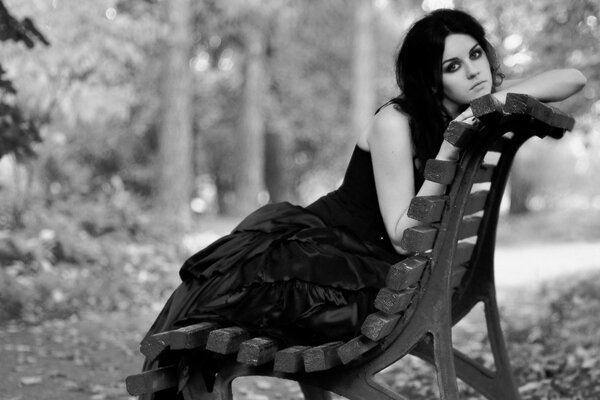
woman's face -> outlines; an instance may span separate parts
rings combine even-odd
[[[457,115],[462,106],[481,96],[491,93],[493,84],[491,69],[487,56],[480,44],[471,36],[464,34],[451,34],[445,38],[445,47],[442,59],[442,79],[444,94],[443,104],[453,116]]]

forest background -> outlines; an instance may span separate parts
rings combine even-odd
[[[577,119],[576,128],[559,141],[534,139],[519,152],[510,180],[499,240],[516,246],[537,242],[598,242],[600,235],[600,126],[600,6],[596,0],[573,1],[394,0],[202,0],[2,0],[0,7],[0,323],[38,326],[49,321],[79,320],[83,315],[123,315],[144,310],[153,316],[176,284],[178,266],[188,256],[235,225],[241,216],[265,203],[284,200],[304,205],[338,186],[356,139],[378,106],[397,94],[392,60],[403,33],[424,11],[449,5],[469,11],[484,23],[509,79],[556,67],[578,67],[589,81],[583,92],[558,105]],[[136,327],[138,336],[146,326]]]

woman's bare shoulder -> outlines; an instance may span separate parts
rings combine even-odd
[[[402,132],[409,132],[409,118],[405,113],[392,106],[387,106],[383,108],[374,116],[369,128],[364,131],[359,139],[358,145],[366,150],[369,150],[369,143],[375,140],[382,140],[386,141],[393,137],[402,136]]]

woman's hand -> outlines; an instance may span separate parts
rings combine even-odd
[[[468,106],[468,108],[456,117],[453,121],[465,123],[475,126],[479,123],[478,119],[474,117],[472,108]]]
[[[446,161],[458,161],[460,154],[460,148],[459,148],[444,140],[436,157],[436,159]],[[468,108],[456,117],[453,121],[464,123],[475,126],[479,123],[479,120],[473,116],[473,112],[470,106]]]

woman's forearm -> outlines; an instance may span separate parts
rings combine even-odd
[[[586,77],[579,71],[575,69],[557,69],[544,72],[528,78],[515,82],[507,81],[505,85],[501,85],[500,89],[493,94],[504,104],[507,93],[520,93],[529,95],[534,97],[541,101],[548,102],[562,101],[580,91],[585,85],[587,81]]]

